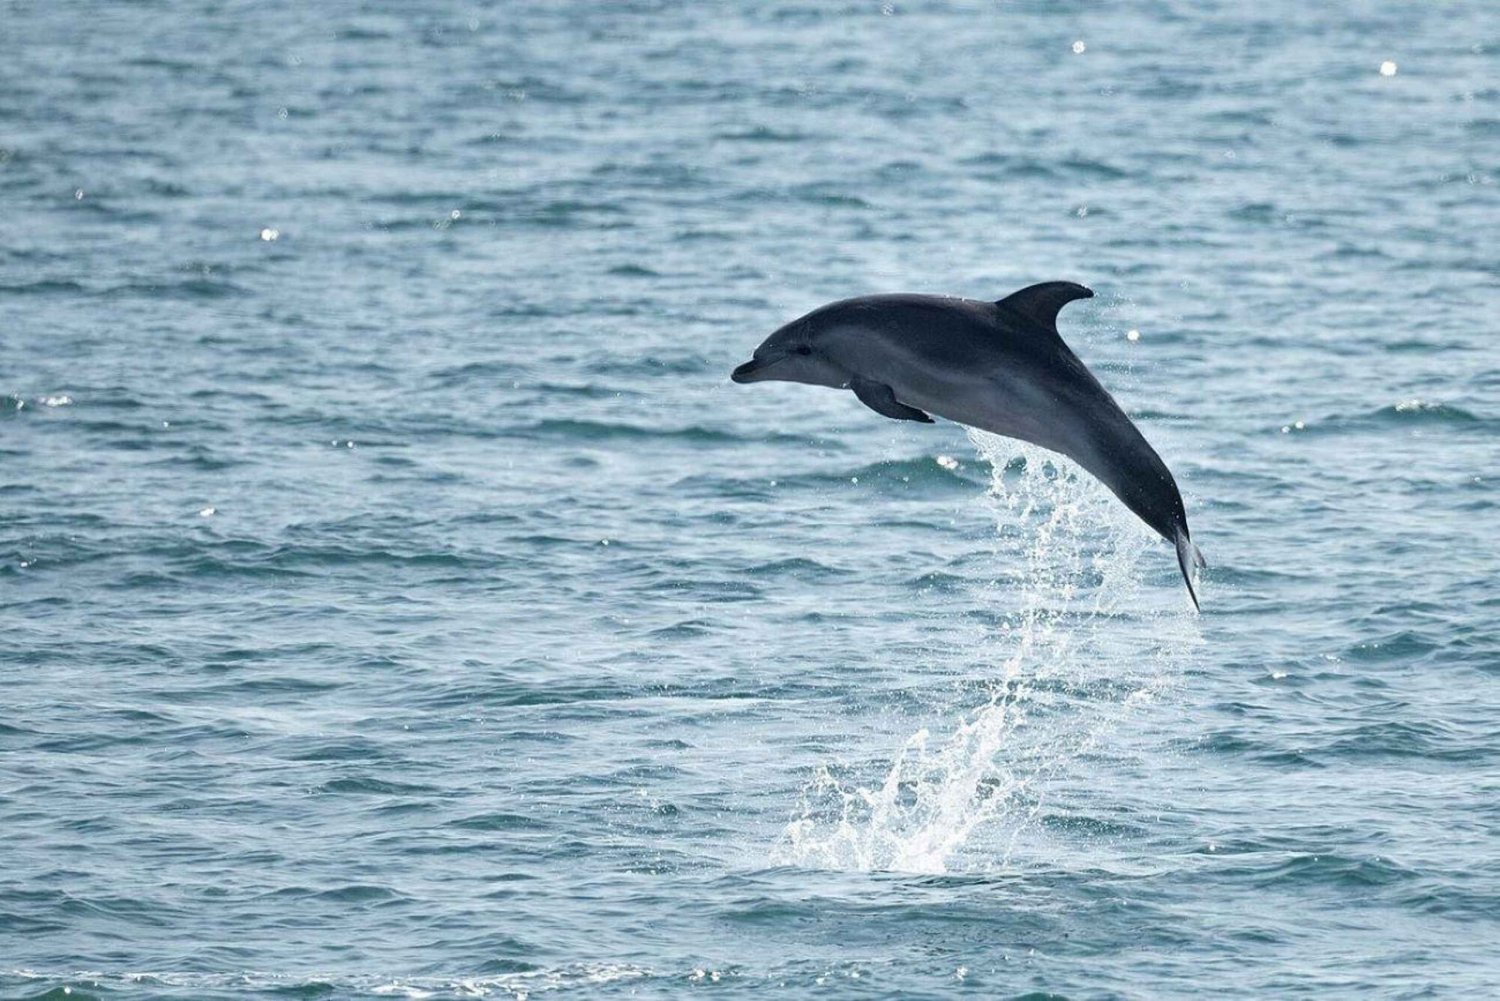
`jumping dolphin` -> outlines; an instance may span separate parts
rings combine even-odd
[[[929,412],[959,423],[1030,442],[1069,457],[1099,480],[1152,529],[1175,545],[1179,565],[1195,608],[1199,607],[1191,571],[1206,564],[1190,538],[1183,502],[1169,469],[1112,397],[1063,341],[1056,328],[1057,313],[1070,301],[1094,296],[1090,289],[1072,282],[1048,282],[1026,288],[996,302],[911,294],[874,295],[833,302],[775,330],[731,376],[734,382],[787,381],[852,390],[863,404],[888,418],[933,423]]]

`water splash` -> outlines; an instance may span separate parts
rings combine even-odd
[[[988,499],[998,521],[994,544],[999,579],[977,586],[984,607],[1005,609],[1000,626],[977,648],[973,673],[990,673],[977,699],[950,722],[938,720],[910,735],[892,761],[859,772],[884,779],[864,784],[830,765],[821,766],[805,788],[798,815],[786,828],[773,856],[777,863],[821,868],[939,872],[1005,869],[1023,836],[1035,830],[1049,786],[1082,770],[1083,762],[1112,754],[1107,738],[1125,720],[1169,689],[1198,633],[1170,560],[1158,551],[1155,538],[1101,484],[1052,452],[973,430],[969,436],[993,469]],[[1147,584],[1158,563],[1169,570]]]

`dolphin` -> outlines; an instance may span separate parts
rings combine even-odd
[[[1060,337],[1055,321],[1063,305],[1095,294],[1080,284],[1059,281],[1032,285],[995,302],[916,294],[873,295],[839,301],[820,307],[774,331],[731,376],[734,382],[786,381],[850,390],[870,409],[892,419],[932,423],[931,413],[964,425],[1026,441],[1065,455],[1103,483],[1148,526],[1175,546],[1179,566],[1195,609],[1199,607],[1193,571],[1206,565],[1190,536],[1182,500],[1170,470],[1117,403]]]

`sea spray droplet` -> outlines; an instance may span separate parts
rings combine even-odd
[[[974,670],[991,676],[977,703],[953,716],[951,707],[933,707],[946,718],[915,730],[884,766],[874,748],[854,774],[844,766],[820,765],[804,788],[797,817],[785,827],[772,862],[822,868],[940,873],[1003,868],[1025,837],[1035,837],[1049,781],[1066,781],[1084,759],[1108,755],[1110,733],[1176,677],[1196,629],[1173,587],[1145,587],[1145,567],[1161,552],[1148,546],[1154,539],[1101,485],[1065,461],[1035,448],[976,431],[969,435],[992,468],[990,503],[997,519],[995,584],[980,596],[987,606],[1010,605],[1004,626],[987,635],[973,651]],[[1172,611],[1143,617],[1139,611],[1155,595]]]

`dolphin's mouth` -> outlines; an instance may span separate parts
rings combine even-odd
[[[756,381],[756,374],[769,368],[784,359],[784,357],[769,359],[753,359],[737,367],[731,374],[732,381],[739,383],[746,383]]]

